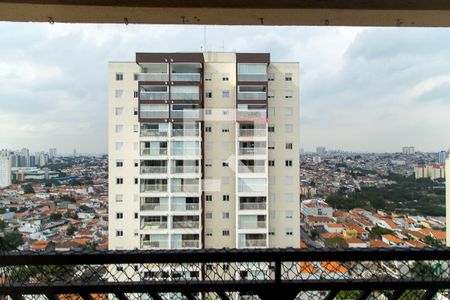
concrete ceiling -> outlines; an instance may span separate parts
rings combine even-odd
[[[444,0],[227,0],[75,0],[0,0],[0,21],[37,22],[103,23],[175,24],[206,24],[229,25],[298,25],[365,26],[445,27],[450,26],[450,0]]]

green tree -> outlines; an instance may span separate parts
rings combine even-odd
[[[6,223],[2,220],[0,220],[0,230],[4,230],[6,226]]]
[[[67,229],[67,235],[72,236],[73,236],[77,229],[74,225],[70,224]]]
[[[35,192],[32,186],[30,185],[26,185],[24,188],[24,193],[27,194],[35,194]]]
[[[326,247],[331,248],[344,248],[348,247],[348,245],[344,239],[340,237],[331,237],[333,238],[326,239],[324,243]]]
[[[62,214],[60,213],[54,213],[50,215],[49,218],[50,221],[58,221],[62,219]]]
[[[373,238],[377,238],[380,239],[382,235],[389,234],[393,234],[393,231],[392,231],[388,229],[377,226],[374,226],[370,232],[370,236]]]
[[[18,231],[12,231],[14,232],[5,233],[4,237],[0,239],[0,250],[13,250],[20,246],[24,243],[22,236]]]
[[[344,290],[346,291],[341,291],[336,295],[335,299],[338,300],[344,300],[357,299],[360,293],[359,291],[351,290]]]
[[[444,247],[444,244],[438,240],[434,238],[431,236],[426,236],[423,240],[423,242],[431,246],[432,247]]]

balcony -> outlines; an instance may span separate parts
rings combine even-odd
[[[198,137],[200,134],[200,130],[198,129],[173,129],[172,132],[172,136],[175,137]]]
[[[199,229],[200,225],[199,221],[190,220],[186,220],[184,221],[174,221],[172,224],[172,228],[175,229]]]
[[[151,192],[167,192],[167,184],[141,184],[140,192],[142,193]]]
[[[261,147],[255,148],[249,147],[245,147],[243,148],[239,148],[239,155],[265,155],[266,153],[266,147]]]
[[[157,241],[143,240],[145,241],[141,241],[141,248],[145,250],[156,249],[165,249],[169,248],[168,241]]]
[[[239,224],[239,229],[263,229],[267,227],[267,222],[265,221],[241,221],[240,219]]]
[[[155,173],[158,174],[162,174],[167,173],[167,166],[141,166],[140,170],[141,172],[141,174],[151,174]]]
[[[200,74],[196,73],[185,73],[181,74],[171,74],[171,81],[183,81],[190,82],[188,81],[199,82],[200,80]]]
[[[183,240],[181,241],[172,241],[172,248],[179,249],[200,248],[200,244],[199,240]]]
[[[268,81],[268,77],[267,74],[238,74],[238,81],[243,82],[263,82]]]
[[[448,266],[450,262],[450,249],[429,248],[425,249],[400,248],[370,249],[320,249],[314,250],[289,248],[291,249],[240,249],[158,250],[112,251],[45,253],[10,251],[0,251],[0,297],[8,296],[14,299],[23,299],[33,295],[34,299],[58,299],[68,296],[87,300],[100,295],[104,297],[116,297],[123,300],[134,299],[129,296],[142,298],[150,296],[154,299],[161,299],[171,293],[183,294],[187,299],[195,299],[198,293],[215,293],[225,300],[234,299],[233,293],[249,294],[262,300],[277,299],[289,300],[300,299],[328,299],[343,298],[340,291],[353,291],[353,299],[445,299],[442,293],[450,288],[448,277]],[[245,240],[239,245],[250,247],[265,247],[265,240]],[[193,276],[201,265],[207,265],[205,276]],[[152,264],[152,274],[168,274],[157,279],[148,275],[149,264]],[[250,276],[257,268],[258,276]],[[176,281],[171,274],[178,274]],[[191,272],[179,272],[179,270],[190,270]]]
[[[167,155],[168,151],[167,148],[157,148],[153,149],[147,148],[143,148],[141,151],[141,155],[144,156],[154,156]]]
[[[252,174],[261,173],[265,173],[266,168],[265,167],[264,165],[251,165],[239,164],[238,167],[238,172],[246,174]]]
[[[143,211],[166,211],[168,210],[168,206],[167,203],[143,203],[142,205],[141,203],[140,209]]]
[[[246,85],[242,86],[238,86],[238,100],[267,100],[267,87],[262,85]]]
[[[168,133],[168,131],[162,131],[158,129],[145,129],[141,128],[140,132],[140,136],[143,137],[167,137]]]
[[[162,82],[169,81],[169,74],[167,73],[138,73],[140,74],[136,74],[136,79],[139,81],[151,81]]]
[[[172,174],[180,174],[191,173],[195,174],[199,173],[200,169],[199,166],[172,166],[172,168],[171,170]]]
[[[267,130],[265,129],[239,129],[238,134],[239,137],[262,137],[267,135]]]
[[[267,243],[267,240],[265,239],[246,239],[248,240],[243,240],[239,241],[239,247],[242,248],[257,248],[266,247]]]
[[[140,94],[140,100],[169,100],[169,94],[166,92],[145,92],[141,91]]]
[[[186,109],[184,110],[171,110],[170,115],[171,118],[190,119],[199,119],[200,117],[200,110],[198,109]]]
[[[199,191],[199,185],[198,183],[196,184],[188,184],[176,185],[172,184],[172,192],[177,192],[194,193],[198,193]]]
[[[199,211],[200,207],[199,203],[172,203],[172,211]]]
[[[171,75],[170,77],[171,81],[199,82],[201,78],[202,63],[191,62],[193,63],[171,63],[170,67],[171,69]]]
[[[144,221],[141,221],[141,230],[153,230],[166,229],[168,228],[168,224],[167,221],[163,222],[164,221],[153,221],[148,222]]]
[[[257,202],[241,202],[239,205],[239,209],[242,210],[266,210],[267,205],[265,204],[267,203]]]
[[[255,110],[239,110],[238,108],[237,115],[237,119],[240,120],[248,120],[261,119],[266,118],[266,111],[265,109]]]

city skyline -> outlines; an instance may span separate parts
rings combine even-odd
[[[359,152],[396,152],[406,145],[414,145],[418,151],[438,151],[448,149],[448,143],[444,137],[449,135],[450,121],[445,115],[450,103],[445,98],[450,88],[449,55],[445,50],[450,40],[450,33],[442,29],[350,28],[322,27],[239,27],[207,26],[206,50],[249,52],[271,52],[275,60],[300,62],[302,72],[300,90],[302,105],[300,123],[302,128],[301,145],[307,151],[314,150],[317,146]],[[80,153],[107,153],[106,79],[107,61],[133,60],[129,53],[140,51],[202,51],[204,26],[147,26],[36,24],[32,27],[26,24],[1,23],[3,42],[0,48],[0,76],[2,80],[0,87],[0,118],[4,120],[0,126],[0,137],[2,148],[15,149],[48,149],[49,145],[60,149],[60,153],[71,153],[74,147]],[[184,36],[196,36],[198,39],[189,39]]]

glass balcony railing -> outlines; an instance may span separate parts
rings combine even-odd
[[[240,164],[238,167],[238,171],[241,173],[264,173],[265,171],[265,166],[249,166]]]
[[[162,173],[167,173],[167,166],[141,166],[141,174]]]
[[[261,229],[266,228],[266,221],[239,221],[239,229]]]
[[[172,73],[171,76],[171,81],[192,81],[199,82],[200,80],[200,74],[198,73]]]
[[[168,210],[168,206],[167,203],[144,203],[140,205],[140,209],[143,211],[166,211]]]
[[[172,110],[170,114],[171,116],[171,118],[176,118],[193,119],[198,119],[200,116],[200,110]]]
[[[200,152],[199,148],[172,148],[171,154],[174,155],[199,155],[200,153]]]
[[[259,82],[268,80],[268,78],[267,74],[238,74],[238,81],[248,81],[250,82],[255,81]]]
[[[168,227],[168,223],[166,222],[141,222],[141,229],[144,230],[162,229],[167,229]]]
[[[199,173],[200,168],[198,167],[200,166],[173,166],[171,171],[173,175],[174,174],[191,173]]]
[[[185,184],[181,185],[172,185],[172,192],[199,192],[199,185],[197,184]]]
[[[172,132],[172,136],[177,137],[198,137],[200,133],[201,132],[197,129],[173,129]]]
[[[259,147],[261,148],[239,148],[239,154],[242,155],[264,155],[266,152],[266,148],[264,147],[265,148]]]
[[[140,92],[140,100],[169,100],[169,94],[166,92]]]
[[[168,118],[169,116],[169,115],[168,111],[142,111],[141,109],[140,113],[140,117],[145,119],[162,118]]]
[[[248,240],[243,240],[239,241],[239,246],[240,248],[251,247],[249,248],[258,247],[266,247],[267,242],[266,239],[246,239]]]
[[[167,73],[141,73],[136,75],[136,79],[139,81],[169,81],[169,74]]]
[[[141,247],[144,249],[166,249],[170,246],[168,246],[168,241],[142,241],[141,243]]]
[[[161,184],[142,184],[141,187],[140,191],[143,192],[167,192],[167,185]]]
[[[240,203],[239,206],[240,209],[243,210],[265,210],[267,206],[266,207],[266,203]]]
[[[154,156],[163,155],[167,155],[168,151],[167,148],[157,148],[155,149],[145,148],[141,150],[141,155],[147,155]]]
[[[172,241],[172,248],[176,249],[191,248],[199,248],[200,244],[199,240],[184,240],[180,241]]]
[[[267,130],[265,129],[239,129],[239,136],[242,137],[260,136],[266,136],[267,134]]]
[[[238,110],[237,113],[237,118],[240,119],[253,119],[262,118],[266,118],[266,110]]]
[[[157,129],[141,129],[140,134],[141,137],[159,137],[164,137],[168,135],[168,131],[161,131]]]
[[[172,210],[175,211],[198,211],[200,208],[199,203],[172,203]]]
[[[174,221],[172,224],[172,228],[175,229],[198,229],[200,225],[199,221]]]
[[[199,97],[199,93],[171,93],[171,97],[170,95],[171,100],[199,100],[200,96]]]
[[[267,98],[267,93],[265,92],[239,92],[238,95],[238,99],[241,100],[266,100]]]

